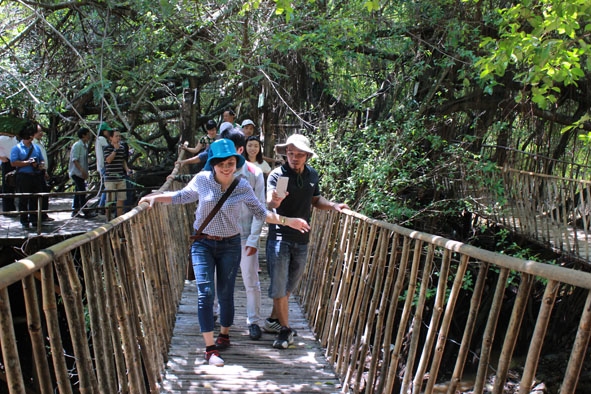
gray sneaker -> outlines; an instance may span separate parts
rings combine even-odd
[[[286,327],[283,327],[280,331],[273,343],[273,348],[280,349],[286,349],[291,345],[292,345],[294,341],[293,337],[293,333],[291,329]]]
[[[263,328],[265,332],[270,333],[279,333],[282,327],[280,323],[277,321],[272,321],[269,319],[265,319],[264,325]]]

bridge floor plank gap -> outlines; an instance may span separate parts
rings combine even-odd
[[[161,390],[161,394],[203,393],[341,393],[341,383],[324,357],[324,352],[311,330],[294,296],[290,297],[290,324],[299,333],[290,349],[282,350],[271,348],[276,334],[264,333],[259,340],[251,340],[248,335],[248,327],[246,321],[246,296],[240,273],[236,281],[234,326],[230,329],[231,348],[220,352],[225,362],[225,367],[208,366],[204,359],[204,344],[199,328],[197,313],[197,291],[195,281],[186,281],[169,352],[169,357]],[[260,274],[262,295],[262,318],[269,317],[273,302],[267,296],[268,278],[265,267]],[[219,334],[219,324],[216,323],[215,335]]]

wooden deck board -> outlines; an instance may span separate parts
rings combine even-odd
[[[169,357],[161,390],[161,394],[184,393],[335,393],[341,393],[341,384],[326,360],[323,351],[310,329],[301,309],[292,296],[290,300],[290,324],[299,333],[290,349],[282,350],[271,348],[275,334],[263,333],[262,339],[254,341],[249,338],[245,312],[246,298],[240,273],[236,281],[235,304],[236,314],[230,336],[232,344],[230,348],[220,352],[225,361],[225,367],[208,366],[203,357],[204,345],[197,318],[197,291],[194,281],[186,281],[169,352]],[[272,301],[265,295],[268,288],[268,280],[264,266],[261,275],[262,303],[262,318],[269,316]],[[217,334],[220,326],[216,324],[215,334]]]
[[[53,211],[49,215],[55,221],[47,222],[43,222],[38,235],[36,227],[24,228],[20,224],[18,212],[6,213],[0,214],[0,235],[2,239],[15,241],[24,240],[33,237],[42,236],[47,238],[52,237],[67,238],[75,235],[82,234],[107,222],[105,215],[99,215],[91,219],[87,219],[81,216],[71,218],[72,208],[72,197],[57,197],[49,200],[49,210]],[[0,198],[0,208],[2,203]]]

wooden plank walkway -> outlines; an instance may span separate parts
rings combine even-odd
[[[47,222],[43,222],[38,233],[36,227],[24,228],[20,224],[18,212],[4,213],[0,214],[0,239],[4,239],[23,240],[32,237],[40,236],[47,237],[68,237],[84,233],[107,222],[105,215],[99,215],[91,219],[87,219],[82,216],[71,217],[72,209],[72,197],[54,197],[49,200],[49,208],[52,212],[48,214],[55,221]],[[0,198],[0,208],[2,204]]]
[[[246,298],[241,276],[239,272],[236,282],[235,303],[236,312],[233,326],[230,331],[231,347],[220,353],[225,361],[225,367],[217,367],[206,364],[203,356],[204,344],[199,328],[197,316],[197,293],[195,281],[186,281],[181,303],[179,308],[161,393],[191,393],[196,394],[209,393],[341,393],[341,384],[324,357],[324,353],[309,327],[300,307],[292,296],[290,300],[290,324],[299,333],[290,349],[282,350],[271,348],[275,335],[264,333],[261,339],[256,341],[249,338],[246,320]],[[265,266],[262,266],[261,278],[262,300],[262,318],[268,317],[272,306],[271,300],[267,297],[268,279]],[[216,324],[216,336],[220,326]]]

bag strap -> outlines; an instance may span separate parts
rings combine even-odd
[[[190,238],[199,236],[212,219],[235,188],[239,181],[239,178],[235,178],[231,184],[212,210],[208,215],[197,231],[195,235]]]
[[[31,143],[31,147],[29,149],[28,153],[26,157],[23,161],[25,161],[29,159],[32,153],[34,147],[33,143]],[[17,173],[21,167],[20,167],[16,169]]]

